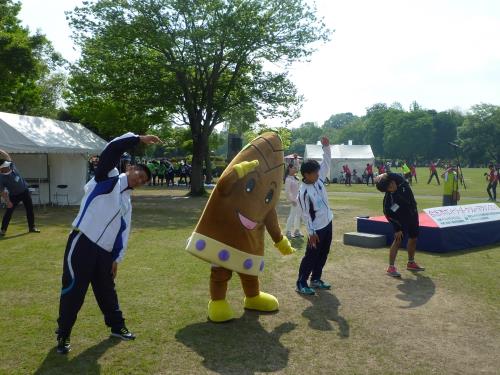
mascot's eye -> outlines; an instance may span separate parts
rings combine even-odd
[[[268,204],[272,201],[274,192],[275,191],[271,189],[267,194],[265,199],[265,203]]]
[[[252,178],[248,180],[245,187],[245,191],[248,193],[249,193],[254,190],[255,184],[255,180],[256,179]]]

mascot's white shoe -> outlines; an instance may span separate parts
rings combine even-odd
[[[245,309],[247,309],[268,312],[277,311],[279,308],[279,303],[277,299],[272,295],[264,292],[260,292],[258,296],[252,297],[245,297],[244,301],[244,305]]]
[[[234,313],[229,303],[225,300],[210,300],[208,306],[208,317],[210,321],[219,323],[228,321],[234,319]]]

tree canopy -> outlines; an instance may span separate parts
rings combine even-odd
[[[143,118],[148,114],[161,114],[153,121],[160,121],[163,113],[174,113],[176,122],[190,127],[193,145],[192,194],[203,194],[202,165],[209,152],[209,137],[215,127],[242,109],[254,108],[259,118],[276,117],[291,120],[297,116],[301,100],[294,85],[289,79],[286,67],[292,62],[306,58],[313,52],[312,43],[327,40],[329,32],[316,15],[315,10],[304,0],[125,0],[119,1],[99,0],[85,3],[68,15],[77,43],[81,46],[83,54],[75,69],[75,79],[71,81],[72,105],[77,109],[88,101],[98,101],[95,107],[126,112],[126,103],[130,104],[128,116],[136,114]],[[265,67],[270,63],[283,68],[270,70]],[[133,102],[139,103],[136,111]]]
[[[57,67],[61,66],[64,62],[61,56],[54,51],[50,42],[42,33],[31,34],[28,28],[22,26],[19,17],[19,13],[21,9],[21,4],[10,0],[0,0],[0,110],[14,113],[55,117],[61,96],[62,89],[66,78],[60,73],[54,73]]]
[[[481,104],[473,106],[468,114],[463,114],[456,110],[441,111],[427,110],[414,101],[408,110],[404,110],[401,104],[395,102],[389,106],[384,103],[377,103],[368,108],[365,115],[360,117],[344,113],[332,115],[322,126],[309,122],[304,123],[297,128],[292,128],[289,152],[304,153],[305,144],[315,144],[323,134],[330,137],[332,143],[347,143],[350,139],[355,144],[370,144],[377,158],[403,159],[425,161],[440,159],[453,159],[455,156],[453,148],[449,146],[449,142],[458,143],[462,146],[461,151],[462,157],[469,165],[478,165],[490,162],[500,162],[500,148],[497,143],[500,138],[500,106]]]

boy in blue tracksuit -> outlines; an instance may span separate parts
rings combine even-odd
[[[57,351],[63,355],[71,350],[70,341],[71,331],[84,300],[89,284],[91,284],[95,297],[104,316],[106,325],[110,327],[112,335],[130,341],[136,337],[126,328],[124,319],[119,306],[114,282],[117,272],[118,263],[122,261],[127,245],[131,221],[131,206],[130,195],[133,188],[143,185],[151,179],[151,173],[145,165],[140,164],[128,167],[127,173],[119,174],[118,170],[121,154],[140,143],[151,144],[162,142],[155,136],[138,136],[132,133],[126,133],[107,144],[100,157],[94,178],[87,183],[78,215],[72,224],[73,229],[69,236],[64,258],[57,335]]]
[[[332,226],[333,214],[329,206],[327,191],[323,182],[329,173],[331,160],[331,152],[328,138],[323,137],[321,141],[323,149],[323,159],[320,165],[316,160],[308,160],[301,165],[301,173],[303,177],[303,183],[300,188],[299,193],[299,201],[308,233],[308,242],[305,254],[300,265],[298,278],[296,287],[296,291],[301,294],[314,295],[315,293],[314,289],[329,289],[332,287],[321,279],[323,268],[327,260],[332,240],[333,224]],[[308,286],[308,280],[311,276],[311,282]]]

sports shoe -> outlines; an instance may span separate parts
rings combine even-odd
[[[310,287],[314,289],[318,289],[327,290],[331,289],[331,285],[321,280],[312,280],[310,284]]]
[[[119,339],[126,340],[133,340],[136,338],[134,334],[131,332],[130,332],[125,326],[118,329],[111,329],[111,336],[121,338]]]
[[[294,237],[290,231],[287,231],[286,233],[286,237],[289,239],[294,238]]]
[[[299,231],[297,230],[295,231],[293,236],[297,238],[301,238],[305,236]]]
[[[58,336],[57,339],[58,344],[57,345],[57,352],[61,354],[65,354],[69,353],[70,350],[71,352],[70,337]]]
[[[6,233],[5,231],[0,230],[0,237],[4,237]]]
[[[314,295],[315,293],[315,291],[311,288],[306,285],[300,285],[298,284],[296,288],[296,292],[300,293],[298,294],[309,295]]]
[[[29,230],[30,233],[40,233],[40,230],[35,227],[31,228]]]
[[[401,277],[401,274],[397,271],[396,267],[391,265],[391,266],[388,267],[387,271],[387,275],[391,276],[392,277]]]
[[[422,267],[421,267],[415,262],[408,262],[407,265],[407,270],[414,271],[423,271],[426,269]]]

